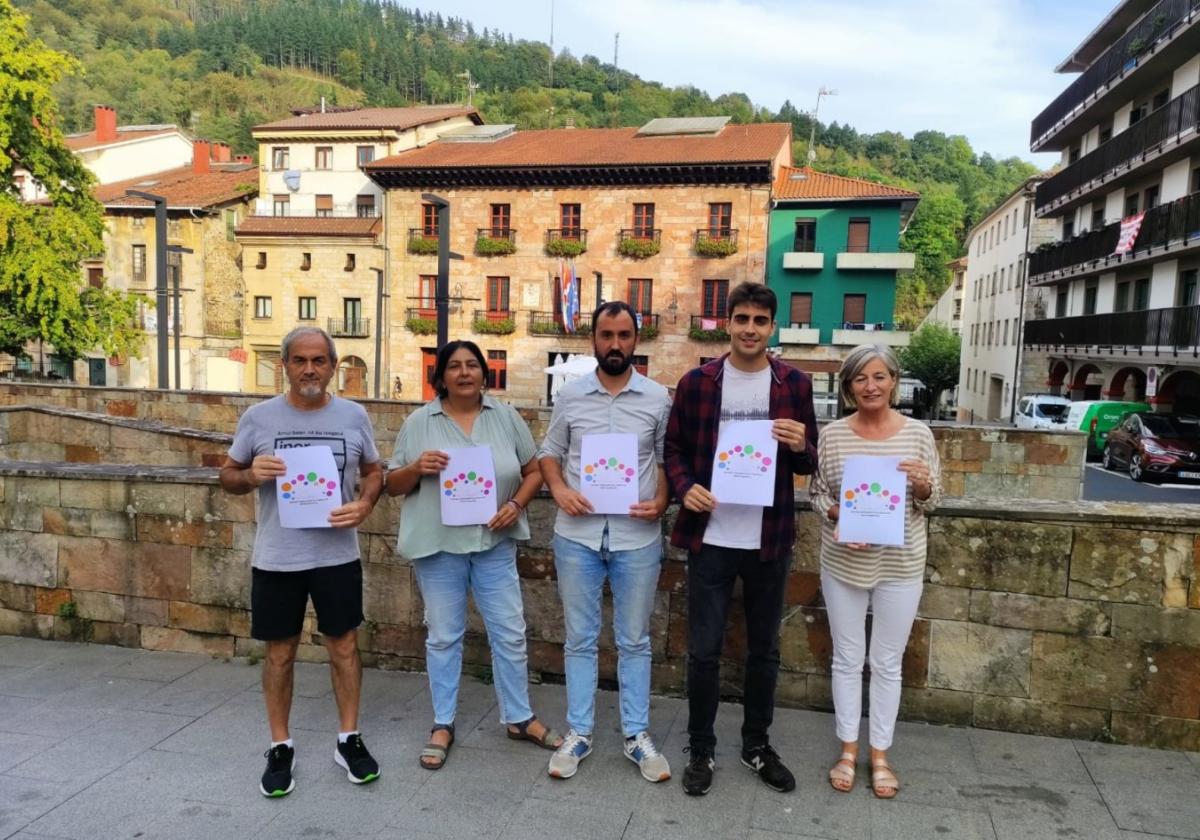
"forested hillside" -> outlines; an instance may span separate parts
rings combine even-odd
[[[86,73],[61,82],[57,89],[68,130],[90,128],[92,104],[102,102],[116,106],[121,123],[175,122],[209,138],[231,143],[238,152],[255,152],[249,131],[253,125],[288,115],[290,107],[313,105],[323,96],[332,104],[393,105],[466,101],[466,71],[478,86],[472,98],[488,122],[512,122],[523,128],[563,125],[569,118],[579,127],[637,125],[657,116],[728,114],[739,122],[783,120],[794,125],[796,162],[805,161],[811,121],[787,101],[774,110],[733,91],[714,96],[693,87],[669,88],[588,56],[578,59],[565,50],[552,57],[548,45],[474,27],[470,22],[371,0],[16,0],[32,17],[33,31],[50,46],[80,58]],[[901,280],[896,319],[911,325],[920,319],[949,279],[943,263],[959,254],[966,230],[1035,169],[1015,158],[998,161],[972,150],[965,138],[926,130],[908,138],[892,132],[865,135],[836,123],[817,126],[817,168],[917,189],[923,196],[903,241],[919,257],[916,271]],[[798,88],[797,99],[812,93]]]

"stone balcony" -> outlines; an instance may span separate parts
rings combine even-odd
[[[836,267],[840,270],[912,270],[915,265],[915,255],[911,253],[882,251],[846,251],[837,254]]]
[[[823,270],[825,253],[817,251],[809,252],[792,251],[783,253],[782,268],[790,270]]]
[[[867,323],[861,324],[845,325],[841,328],[832,330],[832,345],[855,346],[867,343],[880,344],[891,347],[907,347],[911,338],[911,332],[896,329],[890,324],[876,324]]]
[[[781,344],[810,345],[820,344],[820,332],[819,328],[806,325],[779,329],[779,340]]]

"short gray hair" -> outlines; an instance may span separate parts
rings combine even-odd
[[[290,349],[295,340],[305,337],[315,335],[320,336],[325,340],[332,365],[336,366],[338,358],[335,345],[328,333],[318,327],[310,326],[299,326],[292,329],[283,339],[281,345],[281,359],[285,364],[290,356]]]
[[[841,398],[848,409],[856,409],[857,405],[852,393],[852,382],[868,364],[877,359],[882,361],[895,382],[889,400],[889,405],[896,406],[899,401],[899,393],[900,367],[895,355],[888,346],[880,344],[864,344],[853,348],[843,362],[839,373]]]

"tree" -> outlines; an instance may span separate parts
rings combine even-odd
[[[944,325],[932,323],[924,326],[912,335],[909,345],[898,353],[902,369],[909,375],[921,381],[926,389],[926,417],[934,417],[941,393],[958,382],[961,345],[960,338]]]
[[[0,0],[0,351],[22,356],[29,341],[50,342],[59,356],[76,359],[99,345],[107,355],[137,355],[143,336],[134,328],[138,297],[109,289],[85,286],[81,280],[79,259],[102,253],[103,211],[91,192],[95,178],[65,144],[51,87],[79,66],[74,59],[54,51],[28,34],[28,18],[15,10],[10,0]],[[22,203],[15,175],[19,166],[47,191],[46,203]]]

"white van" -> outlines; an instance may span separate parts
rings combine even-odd
[[[1072,402],[1064,397],[1046,394],[1024,396],[1019,401],[1014,424],[1022,429],[1067,430],[1066,419]]]

